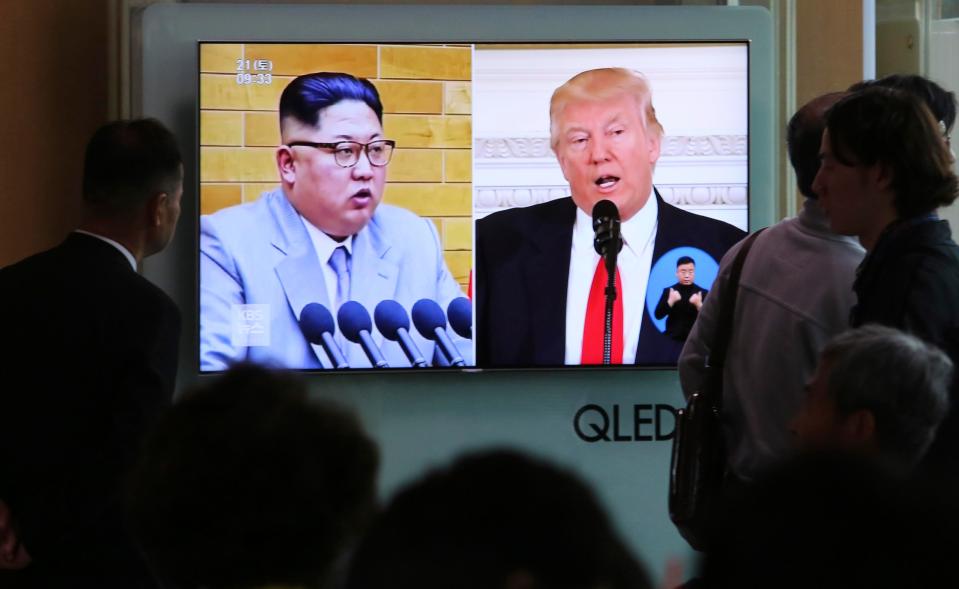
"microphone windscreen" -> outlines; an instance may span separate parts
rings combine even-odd
[[[337,316],[337,320],[341,333],[349,340],[355,343],[360,343],[360,332],[365,331],[370,332],[372,329],[372,322],[368,311],[359,303],[355,301],[348,301],[339,308]]]
[[[398,330],[402,328],[408,331],[410,326],[409,318],[404,308],[396,300],[383,300],[376,307],[374,313],[374,319],[377,327],[381,334],[388,339],[396,342],[399,338]]]
[[[436,339],[435,328],[445,328],[446,324],[446,318],[444,313],[440,306],[434,301],[429,299],[421,299],[415,303],[412,309],[412,319],[415,326],[422,336],[432,340]]]
[[[450,302],[447,311],[450,325],[455,333],[465,338],[472,339],[472,305],[470,300],[465,297],[457,297]]]
[[[318,303],[309,303],[303,309],[300,314],[299,323],[301,330],[308,341],[313,344],[320,345],[322,340],[322,333],[335,333],[335,327],[333,317],[329,310],[324,306]]]
[[[599,220],[604,218],[616,221],[620,220],[619,212],[617,206],[612,201],[605,199],[596,203],[593,208],[592,215],[594,230]]]

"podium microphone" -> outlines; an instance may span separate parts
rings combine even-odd
[[[410,320],[405,310],[396,300],[383,300],[376,307],[374,311],[375,324],[382,335],[389,340],[398,342],[409,360],[413,367],[426,367],[427,365],[420,351],[409,334]]]
[[[454,332],[465,339],[472,339],[472,324],[473,320],[472,313],[472,303],[467,297],[459,297],[452,300],[448,306],[447,313],[450,325]]]
[[[388,368],[389,366],[370,335],[372,328],[372,322],[368,311],[359,303],[355,301],[347,301],[339,309],[337,316],[337,321],[341,331],[348,340],[360,344],[372,365],[378,368]]]
[[[349,368],[347,361],[333,338],[335,331],[334,321],[331,313],[326,307],[318,303],[308,303],[300,313],[299,322],[301,330],[309,343],[321,346],[325,351],[333,366],[338,369]]]
[[[615,285],[616,267],[618,254],[623,245],[620,230],[620,216],[617,206],[612,201],[604,199],[594,205],[592,213],[592,224],[594,231],[594,247],[596,251],[604,260],[608,278],[605,293],[605,309],[603,355],[603,364],[607,365],[611,364],[612,335],[614,304],[617,294]]]
[[[612,201],[603,199],[594,205],[592,213],[592,224],[594,232],[594,250],[605,259],[608,272],[615,267],[618,254],[623,245],[621,234],[621,225],[619,212],[617,207]]]
[[[435,341],[452,366],[465,366],[464,360],[447,334],[445,330],[447,322],[443,310],[436,302],[429,299],[421,299],[415,303],[412,309],[412,319],[416,328],[423,337]]]

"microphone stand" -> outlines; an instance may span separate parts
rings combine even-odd
[[[605,314],[603,348],[603,365],[611,365],[612,339],[613,320],[614,310],[614,303],[617,297],[615,282],[618,249],[617,244],[611,244],[606,253],[604,260],[607,272],[607,283],[605,291]]]

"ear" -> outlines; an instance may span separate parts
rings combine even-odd
[[[853,412],[842,421],[841,428],[842,434],[845,440],[853,443],[859,446],[869,445],[875,442],[877,434],[876,429],[875,416],[869,409],[861,409]]]
[[[647,145],[649,153],[649,163],[654,166],[660,157],[661,143],[661,135],[654,133],[647,136]]]
[[[160,192],[151,196],[147,202],[146,211],[147,224],[151,227],[160,227],[165,217],[170,198],[166,192]]]
[[[282,145],[277,148],[276,155],[276,164],[282,183],[291,185],[296,182],[296,173],[294,155],[291,148],[285,145]]]
[[[891,166],[882,162],[877,162],[874,166],[874,180],[878,188],[882,190],[886,190],[891,188],[894,177],[894,173]]]
[[[568,159],[560,145],[558,145],[552,150],[555,156],[559,165],[564,178],[567,182],[571,182],[566,170],[567,168],[567,161]]]

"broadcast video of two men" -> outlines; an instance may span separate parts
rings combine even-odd
[[[200,43],[199,371],[216,373],[239,361],[300,370],[550,368],[589,366],[673,368],[727,251],[748,229],[748,48],[745,43],[525,45],[305,44]]]

